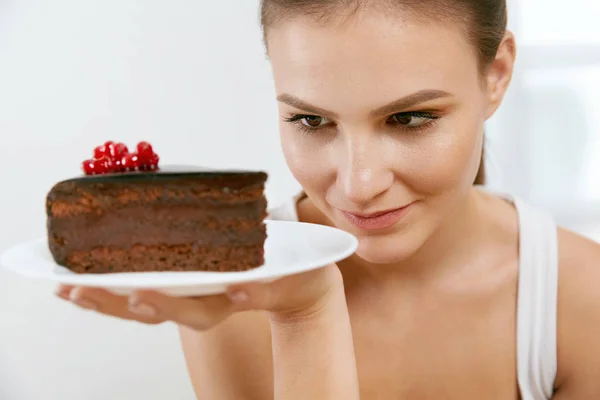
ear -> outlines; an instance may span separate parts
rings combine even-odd
[[[505,35],[500,45],[496,56],[489,68],[486,76],[487,92],[487,97],[489,104],[486,114],[486,119],[491,117],[496,111],[500,105],[511,81],[513,73],[516,56],[516,43],[515,38],[512,32],[506,31]]]

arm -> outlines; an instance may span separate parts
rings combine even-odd
[[[301,399],[345,399],[352,400],[359,399],[359,389],[351,328],[341,275],[336,267],[336,279],[340,283],[321,307],[300,317],[290,318],[272,315],[271,328],[275,377],[275,398],[288,400]],[[327,225],[331,222],[312,205],[304,193],[296,205],[300,221]]]
[[[205,332],[200,332],[184,327],[180,328],[182,342],[188,368],[198,399],[224,400],[235,399],[283,399],[287,400],[302,399],[343,399],[354,400],[359,398],[358,384],[351,329],[343,287],[340,283],[314,306],[268,312],[247,312],[235,314],[219,325]],[[250,297],[260,297],[259,293],[251,293]],[[335,274],[340,274],[336,268],[329,271]],[[275,298],[258,300],[270,302]]]
[[[181,311],[184,307],[183,300],[177,300],[178,320],[189,322],[180,324],[197,328],[195,329],[181,328],[182,340],[190,374],[199,399],[223,400],[228,399],[307,399],[334,400],[343,399],[354,400],[359,398],[358,384],[351,329],[341,273],[334,264],[314,271],[282,279],[267,285],[261,284],[249,284],[241,288],[233,288],[232,294],[243,290],[244,296],[231,296],[235,310],[240,311],[215,326],[214,321],[215,312],[192,302],[188,311]],[[243,312],[256,309],[269,310],[265,312]],[[213,315],[208,324],[204,318],[206,314]]]
[[[271,344],[268,318],[261,312],[247,312],[233,315],[221,324],[205,332],[200,332],[184,326],[179,327],[182,346],[188,371],[197,399],[202,400],[264,400],[273,398],[273,388]]]
[[[600,398],[600,245],[564,231],[559,234],[560,250],[558,320],[558,374],[556,384],[557,390],[553,400],[585,399]]]
[[[338,399],[355,400],[359,399],[359,390],[351,327],[345,297],[341,286],[322,306],[308,315],[287,317],[271,317],[271,327],[273,347],[275,398],[289,400],[300,399]]]

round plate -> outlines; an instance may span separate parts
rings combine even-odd
[[[265,264],[259,268],[241,272],[148,272],[93,274],[76,274],[63,267],[56,264],[49,251],[46,237],[17,245],[4,253],[0,259],[0,264],[13,271],[30,278],[48,279],[63,284],[104,288],[118,294],[126,295],[135,290],[156,290],[172,296],[196,296],[223,293],[228,286],[246,282],[268,282],[282,277],[320,268],[348,257],[354,253],[358,245],[357,239],[348,233],[331,227],[297,222],[277,221],[266,221],[268,238],[265,243]]]

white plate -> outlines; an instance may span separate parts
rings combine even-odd
[[[348,233],[334,228],[306,223],[277,221],[266,221],[268,238],[265,243],[265,265],[252,270],[240,272],[149,272],[98,274],[76,274],[55,263],[48,248],[46,237],[17,245],[5,252],[0,259],[0,264],[13,271],[30,278],[48,279],[58,283],[91,287],[101,287],[118,294],[126,295],[137,289],[155,290],[174,296],[196,296],[223,293],[228,285],[256,281],[265,282],[319,268],[344,259],[353,254],[358,244],[357,239]]]

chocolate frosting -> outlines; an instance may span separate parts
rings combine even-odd
[[[178,176],[187,177],[191,175],[207,178],[228,177],[234,176],[247,177],[255,176],[264,182],[267,178],[267,174],[264,171],[228,169],[219,169],[199,166],[181,165],[167,165],[165,166],[160,166],[158,170],[152,171],[131,171],[92,175],[86,175],[82,174],[76,177],[62,181],[67,182],[85,180],[92,180],[98,182],[121,180],[136,181],[158,181],[165,178],[171,179]]]

